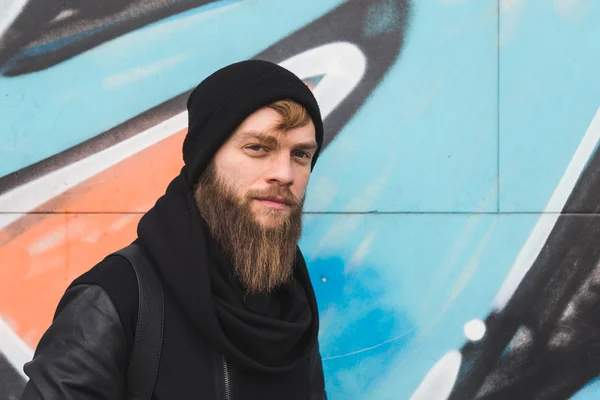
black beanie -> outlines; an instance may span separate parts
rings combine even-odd
[[[315,126],[318,148],[312,161],[311,170],[314,166],[323,142],[323,125],[318,105],[311,91],[302,80],[290,71],[271,62],[259,60],[248,60],[229,65],[213,73],[200,83],[191,93],[187,101],[188,119],[188,131],[183,144],[183,157],[187,170],[188,184],[193,187],[217,151],[228,139],[235,130],[247,117],[258,109],[280,100],[293,100],[306,108]]]

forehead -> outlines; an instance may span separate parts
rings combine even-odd
[[[316,138],[316,131],[312,119],[307,125],[284,132],[277,131],[273,128],[281,121],[281,116],[275,110],[268,108],[262,108],[249,115],[238,127],[231,136],[230,141],[238,141],[252,138],[261,137],[265,138],[269,137],[281,141],[303,141],[301,142],[314,141]]]
[[[246,130],[253,129],[258,129],[265,130],[274,125],[281,120],[280,115],[274,110],[270,108],[264,107],[254,112],[244,119],[244,120],[237,128],[235,133]]]

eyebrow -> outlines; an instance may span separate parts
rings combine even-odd
[[[312,141],[313,142],[302,143],[298,143],[298,144],[294,146],[294,149],[310,151],[316,151],[318,147],[318,145],[316,142]]]
[[[239,137],[240,141],[246,140],[252,138],[256,139],[262,143],[271,145],[276,146],[279,144],[277,138],[265,132],[261,131],[249,131],[245,132],[242,132]],[[318,148],[318,144],[314,141],[306,142],[299,143],[293,146],[294,149],[297,149],[310,151],[314,151]]]

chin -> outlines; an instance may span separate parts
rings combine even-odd
[[[280,226],[284,221],[284,220],[287,215],[284,213],[273,214],[273,213],[266,214],[262,214],[255,217],[256,222],[261,226],[269,228]]]

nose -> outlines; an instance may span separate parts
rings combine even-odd
[[[271,158],[269,167],[266,178],[267,182],[273,184],[275,183],[280,185],[291,186],[294,181],[292,165],[292,161],[290,156],[280,152],[279,154],[275,155]]]

